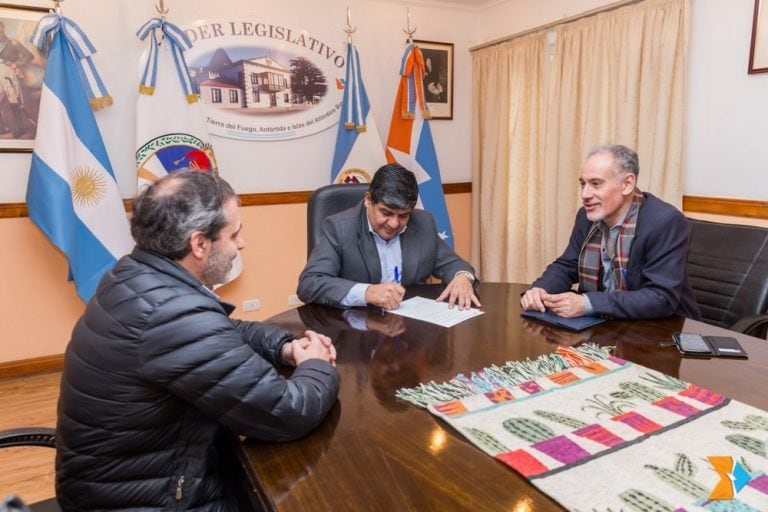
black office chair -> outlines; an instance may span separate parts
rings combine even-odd
[[[768,229],[759,227],[711,222],[689,219],[690,241],[688,259],[689,278],[704,321],[710,324],[765,338],[768,325]]]
[[[18,428],[2,431],[0,431],[0,448],[19,446],[40,446],[44,447],[55,448],[55,429],[51,428]],[[32,504],[27,504],[27,507],[33,512],[60,512],[60,508],[55,498],[51,498]]]
[[[359,203],[368,189],[368,184],[331,184],[316,189],[311,195],[308,201],[307,212],[307,256],[308,258],[320,237],[322,222],[327,216],[347,209]]]

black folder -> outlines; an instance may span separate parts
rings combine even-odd
[[[538,311],[526,311],[521,312],[522,316],[533,319],[570,331],[577,332],[602,323],[608,319],[592,316],[585,316],[570,318],[561,317],[549,311],[543,313]]]

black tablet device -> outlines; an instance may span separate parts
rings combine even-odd
[[[522,311],[521,314],[524,317],[535,319],[554,326],[560,328],[576,332],[580,331],[607,321],[607,319],[593,316],[583,316],[571,318],[567,318],[561,317],[549,311],[543,313],[538,311]]]

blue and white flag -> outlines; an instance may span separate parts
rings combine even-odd
[[[358,51],[350,41],[347,49],[346,76],[341,113],[331,171],[331,183],[368,183],[377,169],[386,163],[383,148],[370,106],[362,76]]]
[[[95,50],[79,27],[73,21],[52,13],[41,20],[30,39],[43,49],[52,36],[41,96],[36,140],[33,151],[26,198],[30,218],[67,257],[70,269],[70,279],[74,279],[78,294],[86,302],[92,296],[102,275],[112,267],[119,258],[132,250],[134,243],[131,237],[127,218],[107,153],[91,107],[107,105],[112,103],[89,57]]]
[[[402,59],[400,73],[401,77],[396,97],[388,136],[386,154],[389,163],[398,163],[415,174],[419,185],[419,200],[417,206],[430,212],[435,219],[439,236],[452,248],[454,244],[451,227],[442,185],[437,157],[428,121],[430,117],[423,91],[424,59],[420,49],[413,44],[409,44]]]

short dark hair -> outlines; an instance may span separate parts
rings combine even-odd
[[[418,184],[415,175],[410,171],[398,164],[387,164],[378,169],[371,182],[368,189],[371,199],[373,203],[381,203],[390,208],[397,209],[412,209],[416,205],[418,198]]]
[[[608,153],[612,155],[619,169],[620,173],[625,174],[629,173],[639,176],[639,159],[637,153],[626,146],[614,144],[603,144],[593,147],[588,153],[587,158],[599,153]]]
[[[190,251],[189,240],[194,231],[200,231],[210,240],[217,240],[221,231],[229,222],[222,208],[228,201],[237,196],[232,188],[226,181],[211,173],[186,169],[171,173],[146,188],[134,202],[131,223],[131,232],[139,248],[159,254],[173,260],[182,260]]]

